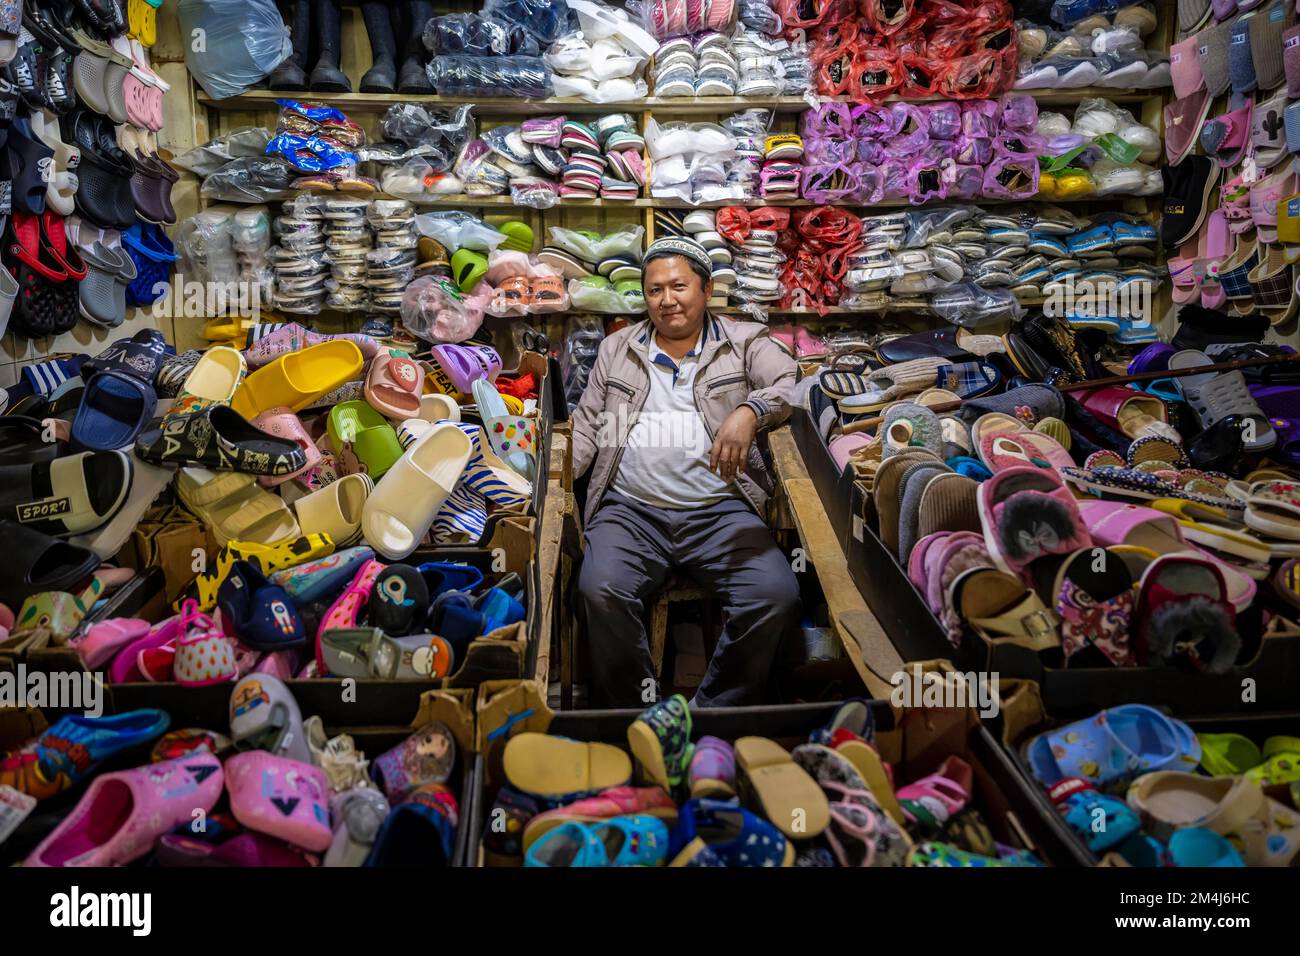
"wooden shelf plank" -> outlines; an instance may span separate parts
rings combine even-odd
[[[809,102],[801,96],[668,98],[650,97],[609,104],[598,104],[572,97],[529,100],[506,97],[473,99],[468,97],[404,94],[323,93],[253,90],[237,96],[218,100],[200,91],[197,98],[201,105],[222,110],[258,111],[276,109],[276,99],[327,103],[345,111],[366,112],[383,112],[393,105],[410,104],[450,108],[472,102],[478,115],[569,113],[602,114],[614,111],[637,111],[652,109],[665,114],[710,114],[757,108],[775,109],[780,112],[800,112],[811,107]],[[1159,90],[1091,88],[1068,90],[1051,89],[1016,91],[1032,96],[1042,105],[1076,105],[1083,99],[1102,97],[1118,103],[1137,103],[1162,94]],[[944,97],[910,98],[891,96],[884,101],[921,103],[942,101]],[[852,102],[849,97],[819,97],[822,102]]]

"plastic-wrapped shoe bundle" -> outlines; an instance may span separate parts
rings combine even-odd
[[[540,56],[510,56],[488,57],[458,56],[436,56],[431,59],[426,69],[429,80],[439,95],[473,97],[516,97],[528,99],[540,99],[552,96],[554,91],[551,70]]]
[[[811,72],[806,53],[798,52],[787,40],[746,29],[738,28],[733,40],[733,48],[740,70],[741,81],[737,91],[740,96],[775,96],[790,92],[801,93],[810,88]]]
[[[766,0],[739,0],[739,18],[744,27],[751,31],[769,36],[779,36],[784,28],[781,19],[773,9],[771,3]]]
[[[571,411],[575,408],[585,389],[595,362],[604,333],[603,323],[598,316],[573,314],[569,316],[560,358],[561,372],[565,397]]]
[[[657,52],[654,76],[654,94],[661,98],[723,96],[733,97],[737,95],[742,72],[730,38],[718,32],[710,31],[691,37],[678,37],[664,43]]]
[[[752,198],[753,194],[729,178],[729,167],[739,158],[736,136],[717,124],[672,122],[661,124],[652,118],[646,128],[645,137],[653,163],[651,170],[651,193],[652,197],[678,200],[689,204]]]
[[[327,305],[332,308],[347,311],[361,311],[369,307],[369,296],[367,286],[367,256],[374,243],[366,215],[369,208],[369,201],[339,198],[326,198],[322,212],[325,221],[326,259],[330,267],[331,279],[326,283],[329,290]]]
[[[381,129],[386,138],[411,148],[424,147],[419,156],[436,172],[448,172],[463,147],[477,135],[477,125],[472,114],[472,103],[449,109],[428,108],[419,104],[404,103],[391,106],[381,121]]]
[[[323,200],[307,193],[283,205],[273,224],[278,243],[269,250],[269,258],[275,277],[274,305],[279,310],[292,313],[315,314],[321,310],[326,296],[325,280],[329,273],[329,264],[325,256],[324,219],[322,213]]]
[[[378,312],[400,312],[404,289],[412,281],[417,260],[417,234],[415,228],[414,209],[410,202],[389,200],[372,200],[365,215],[374,237],[375,247],[366,254],[366,275],[372,305]]]
[[[271,231],[268,211],[265,206],[255,206],[239,210],[234,216],[231,228],[232,245],[238,260],[242,281],[259,290],[261,302],[264,307],[271,307],[274,284],[274,272],[271,267],[268,254],[271,246]]]
[[[646,61],[657,45],[656,41],[630,20],[622,9],[585,0],[576,9],[581,26],[580,30],[562,36],[553,42],[542,58],[552,71],[552,80],[556,96],[576,96],[594,103],[613,103],[647,96],[647,86],[642,74]]]
[[[646,0],[641,7],[643,25],[654,36],[662,41],[677,37],[697,34],[706,30],[729,33],[737,18],[738,12],[736,0]]]
[[[1103,87],[1147,89],[1162,88],[1171,85],[1171,67],[1166,55],[1145,48],[1146,39],[1156,28],[1156,15],[1151,3],[1129,5],[1118,11],[1108,11],[1095,4],[1085,16],[1070,23],[1063,29],[1022,20],[1017,22],[1020,59],[1016,89]],[[1081,8],[1074,6],[1071,13],[1079,13]]]

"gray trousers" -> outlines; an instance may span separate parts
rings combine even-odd
[[[597,706],[643,708],[647,703],[644,691],[654,677],[645,620],[648,600],[662,587],[673,569],[680,569],[702,587],[714,591],[729,619],[694,699],[696,707],[763,704],[770,671],[783,637],[799,623],[799,586],[787,556],[778,548],[765,522],[740,498],[689,511],[658,509],[608,491],[585,534],[585,552],[578,585],[584,609],[591,664],[590,697]]]

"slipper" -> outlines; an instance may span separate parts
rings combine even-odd
[[[243,644],[256,650],[271,653],[300,646],[307,641],[302,621],[285,590],[271,583],[253,562],[243,560],[235,562],[219,588],[217,604],[221,612],[222,625],[227,635],[238,638]]]
[[[284,589],[296,606],[301,608],[338,592],[355,577],[359,569],[374,557],[373,551],[366,547],[350,547],[326,556],[271,573],[271,580]]]
[[[229,404],[246,372],[245,360],[240,352],[227,346],[215,346],[204,351],[199,360],[187,376],[165,418],[169,418],[199,411],[214,404]]]
[[[100,765],[113,757],[150,743],[165,731],[170,721],[169,715],[162,710],[142,709],[105,717],[63,716],[20,750],[0,758],[0,785],[8,786],[39,800],[47,799],[90,778]]]
[[[327,432],[331,446],[344,474],[363,473],[376,482],[402,457],[402,448],[395,431],[389,421],[364,401],[347,401],[334,406],[328,416]]]
[[[432,393],[421,396],[418,417],[423,420],[431,422],[449,421],[456,422],[461,421],[460,407],[451,396],[439,393]]]
[[[340,386],[359,377],[364,364],[362,352],[354,342],[336,338],[281,357],[248,375],[235,393],[230,407],[249,419],[268,409],[284,406],[295,412],[302,410]]]
[[[998,567],[1013,574],[1019,574],[1033,560],[1048,554],[1065,554],[1093,545],[1074,498],[1057,473],[1034,467],[1014,467],[998,473],[979,487],[979,510],[987,547]]]
[[[266,410],[254,418],[251,424],[270,435],[292,442],[300,449],[305,457],[305,462],[301,467],[289,473],[263,477],[258,480],[263,487],[274,488],[292,479],[307,475],[321,463],[323,457],[321,452],[297,415],[286,408],[281,407]]]
[[[567,823],[596,824],[618,817],[629,816],[653,817],[661,820],[669,827],[675,826],[679,816],[677,806],[661,787],[641,787],[621,786],[607,789],[595,796],[577,800],[560,807],[537,814],[527,820],[522,834],[522,848],[525,853],[539,840],[559,825]],[[700,745],[716,738],[701,738]]]
[[[411,794],[420,788],[432,785],[444,785],[450,779],[456,763],[457,749],[455,737],[444,723],[435,720],[425,724],[394,747],[374,759],[372,766],[372,775],[391,803],[395,804],[409,798]]]
[[[243,751],[260,750],[273,755],[307,763],[312,761],[312,753],[299,708],[290,688],[281,680],[264,672],[244,676],[232,689],[229,700],[229,722],[234,746]]]
[[[794,865],[795,846],[772,824],[731,801],[725,802],[705,799],[689,801],[681,807],[676,828],[672,835],[672,849],[677,852],[669,866],[674,867],[708,866],[729,867],[786,867]]]
[[[259,751],[236,754],[226,760],[225,771],[231,811],[239,822],[250,829],[261,832],[312,852],[323,852],[330,846],[333,837],[329,824],[329,787],[324,773],[313,765]]]
[[[1008,645],[1022,647],[1034,652],[1057,651],[1060,647],[1056,617],[1039,596],[1014,574],[993,567],[977,566],[954,574],[943,592],[944,616],[963,622],[991,646]],[[940,587],[947,575],[940,577]]]
[[[1261,481],[1250,485],[1245,520],[1248,527],[1273,537],[1289,540],[1300,540],[1300,483],[1289,481]]]
[[[373,677],[371,662],[372,651],[384,635],[378,627],[334,627],[321,632],[318,641],[318,652],[323,663],[318,666],[318,676],[355,679]]]
[[[901,449],[911,446],[927,448],[938,456],[942,456],[943,440],[938,417],[928,407],[912,402],[898,402],[888,408],[881,427],[883,441],[882,458],[887,458]]]
[[[692,761],[693,749],[691,742],[692,722],[688,703],[683,695],[678,694],[658,702],[644,711],[627,729],[629,748],[646,778],[670,792],[686,778]]]
[[[431,600],[448,591],[460,591],[467,592],[475,590],[483,583],[483,573],[472,565],[443,562],[427,562],[418,566],[418,570],[423,577],[428,588],[428,593]]]
[[[195,601],[186,599],[182,605],[179,617],[173,662],[174,678],[177,684],[198,687],[235,681],[238,676],[234,647],[231,642],[216,625],[209,616],[199,610]]]
[[[188,509],[204,521],[222,548],[236,545],[245,550],[273,547],[282,550],[286,557],[293,557],[304,540],[292,512],[279,495],[270,493],[258,486],[254,476],[229,472],[215,472],[198,468],[181,468],[176,481],[177,495]],[[201,596],[200,604],[205,610],[215,606],[216,589],[234,557],[219,552],[216,567],[217,577],[201,574],[198,579],[201,593],[206,581],[208,588]],[[328,554],[333,545],[314,535],[305,540],[316,542],[325,549],[317,553]]]
[[[997,473],[1012,467],[1032,467],[1058,470],[1075,465],[1073,459],[1065,449],[1048,435],[1033,430],[1014,433],[995,433],[986,435],[982,440],[978,449],[980,459],[992,472]]]
[[[1264,758],[1260,748],[1246,737],[1235,733],[1199,733],[1198,738],[1202,751],[1200,766],[1211,776],[1219,776],[1240,775],[1263,762]]]
[[[331,630],[356,629],[362,610],[372,597],[374,581],[385,566],[373,558],[359,567],[349,584],[335,600],[322,617],[316,635],[316,659],[323,672],[326,664],[321,645],[322,635]]]
[[[1200,761],[1200,746],[1195,735],[1186,724],[1145,705],[1125,704],[1099,712],[1093,717],[1072,723],[1034,737],[1026,744],[1026,756],[1032,773],[1039,782],[1050,787],[1067,777],[1078,777],[1106,790],[1122,787],[1139,774],[1165,770],[1181,770],[1189,775]]]
[[[440,372],[445,383],[452,387],[439,389],[448,394],[452,394],[453,390],[461,395],[470,396],[474,381],[493,381],[502,368],[500,355],[491,347],[448,344],[434,345],[431,352],[436,364],[435,368]]]
[[[0,465],[0,519],[13,520],[35,531],[56,536],[78,535],[95,530],[110,521],[124,505],[130,490],[133,473],[131,456],[119,451],[82,453],[28,465]]]
[[[390,636],[381,630],[369,652],[370,671],[372,676],[388,680],[439,680],[455,672],[456,655],[450,642],[441,636],[426,633],[401,636]]]
[[[473,383],[472,392],[483,421],[483,432],[487,439],[486,447],[502,458],[516,472],[531,482],[536,477],[537,427],[535,420],[520,416],[511,415],[501,394],[488,382],[480,380]]]
[[[139,378],[116,371],[101,371],[94,374],[87,384],[71,427],[71,445],[79,451],[110,451],[122,449],[131,445],[154,416],[157,400],[153,387]]]
[[[166,355],[166,343],[161,333],[155,329],[142,329],[130,338],[117,339],[98,354],[84,362],[81,371],[82,378],[89,384],[92,376],[106,372],[115,372],[131,376],[152,387]]]
[[[87,670],[94,671],[106,664],[127,644],[139,639],[150,631],[149,622],[133,618],[113,618],[90,625],[82,634],[68,641],[68,645],[79,653]],[[8,626],[12,629],[12,620]]]
[[[91,551],[59,540],[15,522],[0,519],[0,538],[8,542],[7,546],[15,571],[0,577],[0,603],[10,608],[20,608],[29,596],[45,592],[78,592],[100,565],[100,558]]]
[[[149,853],[159,837],[181,824],[190,824],[196,810],[206,814],[213,809],[222,793],[224,779],[222,763],[212,754],[202,753],[97,777],[74,809],[24,861],[24,866],[123,866]]]
[[[810,839],[825,831],[829,823],[829,806],[825,795],[806,771],[795,762],[791,754],[774,741],[759,737],[741,737],[734,744],[739,774],[740,791],[743,802],[763,811],[765,817],[788,838]]]
[[[1246,863],[1231,842],[1222,835],[1201,827],[1185,827],[1176,831],[1170,836],[1166,854],[1170,866],[1180,867],[1245,867]]]
[[[512,787],[527,794],[555,798],[597,794],[602,791],[629,784],[632,774],[632,762],[625,751],[608,744],[582,742],[538,733],[526,732],[509,739],[504,752],[503,763],[506,778]]]
[[[139,458],[156,465],[183,464],[271,477],[289,476],[305,469],[308,456],[296,441],[278,437],[253,425],[229,405],[212,405],[198,412],[162,422],[161,427],[148,430],[136,440],[135,451]],[[96,376],[92,385],[102,376]]]
[[[1145,647],[1144,664],[1168,664],[1185,661],[1198,671],[1222,673],[1232,666],[1241,648],[1241,641],[1235,626],[1235,613],[1220,566],[1207,556],[1191,553],[1161,555],[1142,574],[1136,618],[1136,633]]]
[[[364,392],[367,403],[391,420],[401,421],[418,415],[421,409],[420,393],[424,377],[418,365],[408,358],[382,352],[372,361]]]
[[[458,482],[472,454],[472,446],[468,436],[454,423],[442,423],[431,427],[394,465],[377,484],[363,506],[362,526],[367,542],[380,553],[395,560],[403,558],[414,550],[428,532],[439,510]]]
[[[364,864],[390,811],[388,801],[373,787],[362,786],[332,794],[330,802],[334,831],[332,843],[323,860],[324,867],[359,867]]]
[[[427,618],[430,604],[428,589],[423,576],[413,567],[403,564],[391,564],[376,579],[374,587],[374,601],[371,612],[371,620],[388,635],[401,636],[417,632],[422,629]]]
[[[1136,666],[1137,659],[1130,635],[1130,625],[1134,615],[1134,577],[1123,560],[1098,560],[1098,549],[1090,548],[1071,554],[1051,575],[1038,577],[1040,592],[1046,595],[1051,609],[1059,618],[1060,644],[1068,664],[1070,658],[1091,646],[1097,648],[1113,666]]]
[[[345,548],[360,540],[363,508],[365,502],[374,489],[374,483],[368,474],[355,473],[346,475],[318,490],[297,499],[292,506],[297,517],[299,527],[304,534],[318,534],[328,538],[338,548]]]
[[[1245,777],[1258,783],[1262,786],[1282,784],[1293,784],[1300,780],[1300,739],[1293,736],[1277,735],[1265,739],[1260,762],[1243,773]]]
[[[1113,847],[1118,847],[1141,830],[1141,822],[1136,812],[1121,799],[1100,793],[1087,781],[1077,778],[1066,778],[1049,789],[1048,796],[1067,827],[1080,837],[1092,853],[1101,853]]]
[[[687,783],[692,799],[708,798],[725,800],[734,798],[736,775],[734,751],[730,744],[716,737],[706,735],[700,739],[694,748],[687,777]],[[660,787],[648,788],[655,793],[664,793]],[[675,820],[676,812],[675,806],[672,814]]]
[[[1226,837],[1240,850],[1248,866],[1289,866],[1300,850],[1300,815],[1279,802],[1266,796],[1258,783],[1241,777],[1203,777],[1191,773],[1155,772],[1139,777],[1128,792],[1128,802],[1141,816],[1145,829],[1154,837],[1170,839],[1178,830],[1191,827],[1205,828]]]
[[[1151,433],[1150,426],[1154,423],[1167,423],[1168,413],[1164,402],[1153,396],[1120,386],[1107,386],[1102,388],[1085,390],[1078,399],[1087,411],[1109,427],[1120,431],[1129,438],[1137,439]]]
[[[1248,563],[1269,562],[1271,554],[1268,545],[1243,530],[1239,521],[1233,521],[1223,509],[1182,499],[1156,499],[1149,504],[1152,509],[1171,515],[1177,520],[1184,538],[1200,547],[1239,558]]]
[[[972,770],[969,764],[955,754],[947,758],[936,772],[898,789],[897,796],[906,819],[911,823],[920,823],[933,827],[940,827],[966,807],[970,800],[972,791]]]
[[[142,682],[146,679],[140,665],[144,652],[173,645],[180,633],[180,619],[178,615],[174,615],[157,624],[146,634],[125,646],[110,662],[108,670],[109,684]]]

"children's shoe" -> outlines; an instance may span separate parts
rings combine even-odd
[[[450,865],[455,839],[455,826],[441,809],[428,802],[415,801],[403,803],[393,808],[382,825],[364,865],[368,867],[399,867],[416,868],[445,867]]]
[[[229,715],[231,732],[236,748],[243,751],[260,750],[306,763],[312,763],[312,754],[297,701],[285,683],[270,674],[255,673],[246,676],[233,687],[229,703]]]
[[[339,551],[322,558],[270,574],[270,581],[283,588],[297,607],[303,607],[316,601],[338,593],[355,575],[361,566],[374,557],[373,550],[363,545]]]
[[[681,809],[677,826],[672,835],[672,867],[702,866],[753,867],[785,867],[793,865],[795,854],[794,845],[770,823],[731,802],[708,800],[690,800]]]
[[[169,715],[162,710],[142,709],[106,717],[64,716],[22,750],[0,758],[0,785],[8,785],[39,800],[51,797],[80,783],[88,777],[105,761],[118,754],[154,740],[165,731],[170,721]]]
[[[656,703],[642,713],[628,729],[628,738],[630,749],[649,780],[670,791],[686,777],[694,749],[690,741],[692,725],[688,704],[684,696],[678,694]]]
[[[1016,866],[1041,866],[1042,864],[1031,856],[1026,857],[1017,855],[1004,859],[989,857],[967,852],[951,845],[939,842],[927,842],[916,847],[909,860],[909,865],[916,867],[970,867],[974,868]]]
[[[394,748],[377,757],[373,763],[373,775],[393,804],[402,801],[416,788],[427,783],[446,783],[453,771],[456,757],[456,744],[454,736],[446,725],[438,721],[431,721]]]
[[[1142,828],[1138,815],[1122,800],[1099,793],[1091,784],[1080,778],[1066,778],[1053,786],[1047,793],[1069,828],[1084,841],[1091,851],[1100,853],[1122,843]],[[1102,826],[1097,828],[1098,810],[1101,814]]]
[[[156,840],[181,823],[192,821],[194,810],[211,811],[222,793],[223,772],[220,760],[205,753],[97,777],[75,808],[26,860],[25,866],[124,866],[151,851]]]
[[[582,795],[593,795],[613,787],[619,787],[628,783],[632,774],[632,762],[623,750],[608,744],[582,742],[540,733],[526,732],[509,739],[503,755],[503,766],[510,785],[519,791],[539,797],[556,800]]]
[[[422,631],[429,607],[428,588],[423,577],[414,567],[398,563],[389,565],[375,580],[371,610],[372,622],[390,636],[403,636]]]
[[[606,822],[591,825],[574,822],[564,823],[548,832],[533,844],[526,853],[525,867],[606,867],[661,866],[666,861],[669,847],[669,831],[662,819],[646,815],[619,816]]]
[[[218,590],[218,606],[221,611],[222,627],[227,635],[235,637],[252,649],[271,653],[302,646],[306,639],[302,620],[283,588],[270,582],[252,561],[235,561]]]
[[[712,736],[704,736],[697,744],[690,763],[688,782],[692,798],[730,799],[734,797],[736,775],[734,751],[730,744]]]
[[[498,792],[496,799],[488,815],[482,838],[485,858],[490,866],[521,866],[530,822],[539,815],[540,807],[537,800],[508,786],[503,786]]]
[[[608,789],[596,796],[577,800],[562,807],[531,816],[523,833],[522,848],[525,852],[547,833],[562,823],[575,822],[593,824],[616,817],[635,815],[659,817],[670,827],[676,824],[678,813],[677,806],[661,787],[641,787],[621,786]],[[498,806],[502,802],[498,795]]]
[[[254,542],[230,541],[219,550],[213,566],[197,577],[191,590],[172,605],[175,610],[180,610],[186,597],[195,597],[200,611],[211,611],[216,605],[220,586],[237,561],[253,561],[265,575],[330,555],[334,550],[334,544],[327,535],[309,534],[273,545],[265,545]]]
[[[329,790],[327,779],[321,770],[303,762],[275,756],[260,750],[235,755],[227,760],[226,769],[231,811],[239,822],[250,829],[261,832],[312,852],[324,852],[332,842],[328,804]]]

